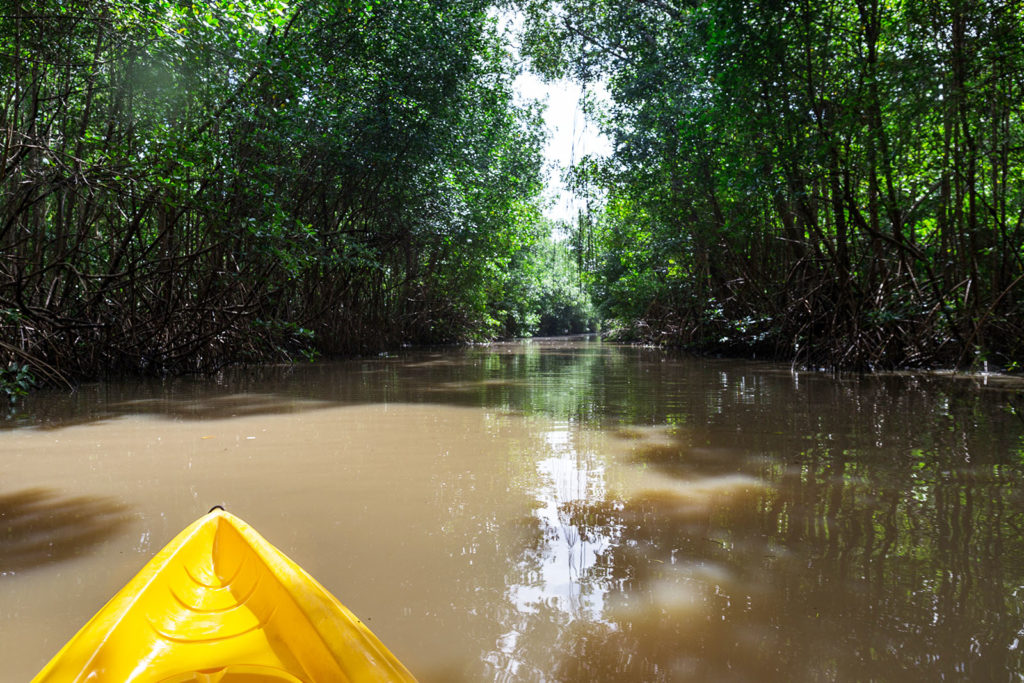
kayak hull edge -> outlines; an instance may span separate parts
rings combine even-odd
[[[169,543],[61,649],[31,683],[84,682],[224,683],[354,681],[415,681],[412,675],[359,619],[305,571],[239,518],[218,508],[191,524]]]

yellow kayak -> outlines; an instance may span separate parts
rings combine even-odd
[[[414,681],[413,676],[357,618],[314,579],[239,518],[217,508],[189,526],[169,543],[67,643],[32,682],[244,683],[378,681]]]

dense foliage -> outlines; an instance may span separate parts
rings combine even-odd
[[[500,336],[506,337],[573,335],[596,332],[600,329],[600,320],[568,244],[563,240],[556,240],[553,235],[564,231],[565,224],[554,225],[549,221],[537,216],[531,223],[535,230],[530,246],[517,252],[509,264],[508,277],[503,283],[504,298],[495,298],[493,303],[495,320],[500,326]]]
[[[109,372],[204,372],[228,362],[374,350],[392,345],[485,338],[501,331],[512,262],[538,239],[535,204],[541,185],[541,119],[536,106],[517,104],[510,87],[517,68],[487,1],[475,0],[369,0],[357,2],[262,0],[179,3],[172,0],[9,0],[0,9],[0,128],[4,136],[0,173],[0,357],[47,381]]]
[[[614,156],[602,163],[582,163],[575,182],[606,198],[603,211],[582,220],[578,227],[579,256],[607,313],[624,321],[635,334],[663,342],[790,357],[840,368],[974,363],[988,359],[1014,368],[1024,355],[1024,14],[1001,0],[842,0],[838,2],[689,0],[521,2],[527,17],[526,46],[536,68],[547,74],[606,81],[612,99],[602,115],[615,144]]]

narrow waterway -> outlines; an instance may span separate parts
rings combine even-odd
[[[74,394],[37,394],[11,412],[0,432],[0,657],[5,681],[27,681],[68,638],[168,540],[216,503],[246,520],[347,603],[422,681],[698,681],[1019,680],[1024,672],[1024,427],[1018,386],[997,378],[908,375],[833,377],[771,364],[704,359],[593,342],[536,342],[228,373],[215,380],[184,379],[85,386]]]

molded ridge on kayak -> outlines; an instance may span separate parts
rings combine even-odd
[[[35,678],[32,683],[102,682],[213,683],[387,681],[414,681],[411,674],[359,619],[312,578],[242,520],[222,510],[214,510],[184,529],[81,629]]]

